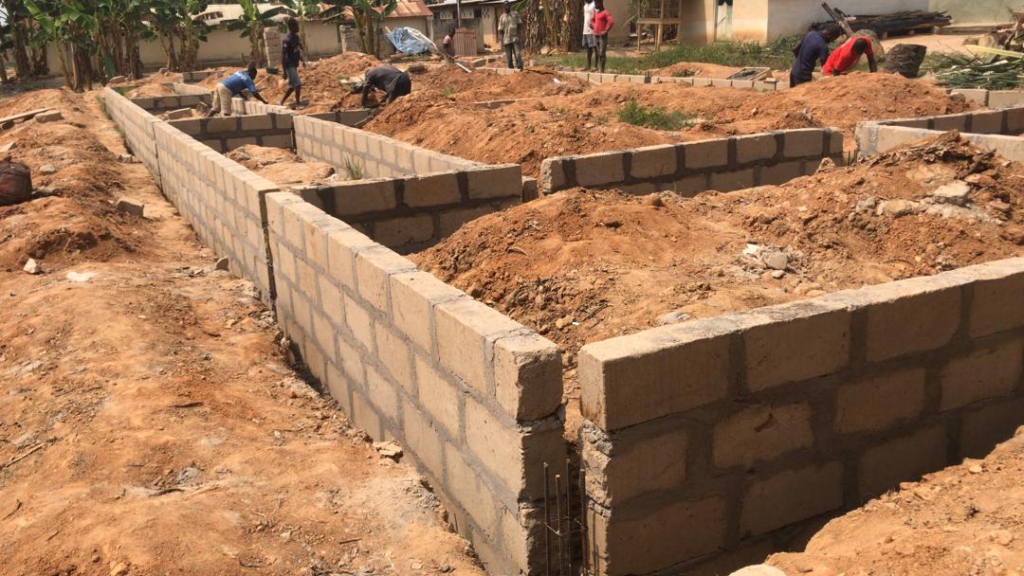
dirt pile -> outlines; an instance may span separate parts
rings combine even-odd
[[[1024,254],[1024,166],[1008,162],[961,141],[954,133],[837,169],[833,169],[777,187],[764,187],[731,193],[703,193],[690,200],[670,193],[637,198],[617,192],[567,191],[473,221],[433,248],[413,257],[424,268],[554,340],[568,352],[567,364],[572,367],[576,351],[584,344],[670,322],[724,314],[864,285],[935,273],[967,265]]]
[[[318,162],[307,162],[303,160],[295,153],[289,150],[251,145],[246,145],[228,152],[226,156],[278,185],[309,185],[329,182],[336,173],[335,169],[329,164]]]
[[[585,92],[591,88],[590,84],[574,77],[566,76],[544,69],[532,69],[515,75],[500,75],[484,71],[476,71],[470,74],[454,66],[439,65],[429,68],[426,72],[412,75],[413,90],[436,90],[460,103],[467,103],[507,99],[563,96]]]
[[[96,112],[83,106],[80,98],[63,88],[26,93],[0,102],[0,116],[11,115],[42,107],[58,108],[64,116],[62,121],[41,124],[31,121],[17,124],[13,129],[0,133],[0,145],[14,143],[9,153],[13,161],[26,164],[31,170],[35,194],[29,202],[0,208],[0,269],[19,270],[30,257],[41,262],[45,270],[84,260],[103,260],[135,251],[148,234],[138,218],[115,211],[114,204],[121,195],[130,195],[132,188],[118,175],[118,158],[99,142],[96,135],[88,129]]]
[[[308,66],[298,68],[303,85],[302,99],[310,104],[298,112],[307,114],[342,109],[360,108],[358,98],[352,98],[349,91],[342,86],[342,82],[352,77],[362,77],[366,71],[383,63],[369,55],[356,52],[347,52],[333,57],[310,62]],[[288,88],[287,82],[281,74],[271,75],[261,72],[257,79],[257,84],[265,98],[273,104],[278,104]],[[294,103],[293,96],[287,104]]]
[[[1024,429],[1020,429],[1014,438],[1003,444],[983,460],[971,460],[924,477],[920,482],[902,483],[900,491],[887,494],[859,509],[832,521],[811,539],[804,553],[777,554],[766,563],[781,568],[789,575],[810,574],[822,576],[855,575],[908,575],[928,574],[934,576],[1019,575],[1024,564],[1024,484],[1021,462],[1024,458]]]
[[[699,62],[678,62],[669,66],[658,69],[650,70],[651,76],[660,76],[669,77],[673,76],[724,79],[735,73],[739,72],[742,68]]]
[[[173,96],[177,95],[170,84],[161,82],[151,82],[137,86],[124,95],[129,99],[151,97]]]

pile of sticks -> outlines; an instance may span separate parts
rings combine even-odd
[[[845,16],[853,31],[872,30],[882,37],[889,34],[915,31],[920,30],[929,30],[951,24],[952,19],[947,13],[941,12],[913,11],[905,11],[882,15]]]

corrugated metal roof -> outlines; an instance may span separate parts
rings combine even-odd
[[[432,18],[432,13],[427,7],[423,0],[399,0],[396,9],[388,18],[404,18],[421,17]]]

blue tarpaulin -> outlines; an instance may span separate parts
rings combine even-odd
[[[423,40],[421,34],[416,34],[416,30],[405,27],[401,27],[395,29],[387,35],[388,38],[398,51],[407,54],[419,54],[431,51],[431,46]]]

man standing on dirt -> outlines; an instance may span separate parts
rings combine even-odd
[[[584,14],[583,19],[583,46],[585,47],[587,55],[587,63],[585,71],[590,71],[592,67],[592,62],[596,47],[596,41],[593,32],[592,22],[595,11],[595,7],[594,0],[586,0],[583,9]]]
[[[823,67],[828,59],[830,52],[829,45],[837,39],[841,33],[839,27],[835,25],[830,25],[820,31],[812,28],[793,50],[795,60],[790,73],[790,88],[795,87],[800,84],[810,82],[813,78],[813,73],[819,60]]]
[[[522,56],[522,47],[519,35],[519,29],[522,24],[521,19],[518,13],[512,11],[512,5],[510,1],[506,0],[505,5],[505,13],[500,16],[498,27],[498,31],[501,36],[508,68],[516,68],[522,71],[524,67]]]
[[[385,98],[380,102],[381,106],[411,93],[411,78],[404,72],[388,65],[370,69],[365,75],[364,82],[356,84],[353,91],[355,93],[361,92],[361,104],[365,109],[368,105],[368,96],[371,90],[378,90],[385,93]]]
[[[448,34],[444,37],[442,47],[444,52],[450,59],[454,59],[456,57],[456,53],[454,43],[455,28],[453,27]]]
[[[867,55],[869,66],[872,73],[877,72],[877,64],[873,52],[872,43],[869,38],[862,36],[854,36],[831,54],[823,67],[822,71],[825,76],[839,76],[847,74],[860,61],[861,55]]]
[[[592,30],[596,40],[597,64],[597,68],[601,73],[605,73],[606,59],[606,54],[608,46],[608,34],[614,25],[614,20],[610,13],[605,9],[603,0],[595,0],[595,11],[592,21]]]
[[[213,96],[212,107],[206,117],[212,117],[219,112],[224,116],[230,116],[232,112],[232,98],[237,95],[247,100],[246,90],[250,92],[254,97],[264,104],[269,104],[259,93],[254,81],[258,73],[258,70],[255,63],[250,63],[246,70],[241,70],[224,79],[218,83]]]
[[[295,96],[295,109],[301,105],[301,91],[302,83],[298,73],[298,66],[300,62],[307,67],[303,54],[303,49],[300,38],[298,22],[293,18],[288,18],[287,25],[289,32],[284,38],[282,44],[282,64],[284,77],[288,83],[288,88],[281,100],[280,105],[284,105],[290,95],[294,92]]]

